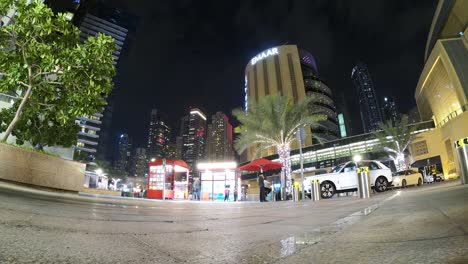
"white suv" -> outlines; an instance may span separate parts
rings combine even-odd
[[[357,180],[356,163],[351,161],[340,164],[333,168],[330,173],[306,177],[304,181],[305,190],[310,194],[311,182],[313,180],[319,180],[321,197],[326,199],[332,197],[335,193],[353,190],[357,189],[358,182]],[[359,163],[359,167],[368,167],[369,169],[370,182],[371,184],[377,192],[385,192],[392,182],[392,175],[391,170],[379,161],[371,160],[365,160],[360,162]]]

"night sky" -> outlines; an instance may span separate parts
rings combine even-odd
[[[173,127],[178,130],[180,119],[186,112],[189,106],[200,107],[210,116],[218,110],[229,114],[233,108],[242,107],[244,95],[244,69],[249,60],[259,52],[273,46],[285,44],[295,44],[313,54],[317,60],[320,77],[327,83],[334,93],[345,93],[350,110],[354,113],[354,125],[360,126],[356,93],[350,78],[352,67],[360,60],[368,65],[378,97],[395,95],[400,112],[405,113],[415,106],[414,92],[423,64],[424,49],[433,14],[437,4],[437,0],[365,1],[332,0],[276,1],[223,1],[217,0],[205,1],[187,0],[171,1],[111,0],[108,4],[122,9],[138,17],[136,32],[132,35],[128,53],[121,58],[119,72],[120,85],[116,91],[115,110],[113,120],[114,136],[125,131],[133,138],[135,146],[145,146],[150,109],[154,107],[168,114]]]

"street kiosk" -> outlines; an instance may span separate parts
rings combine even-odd
[[[182,160],[174,160],[159,158],[149,163],[148,186],[147,197],[155,199],[188,199],[188,182],[189,166]]]

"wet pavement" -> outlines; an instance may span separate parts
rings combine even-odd
[[[374,195],[368,200],[360,200],[355,197],[344,197],[316,202],[241,203],[169,202],[94,198],[62,193],[54,193],[30,189],[0,182],[0,263],[228,263],[468,263],[468,187],[460,186],[458,182],[449,182],[386,192]]]

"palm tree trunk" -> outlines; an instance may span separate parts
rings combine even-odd
[[[279,156],[280,162],[283,166],[281,174],[281,182],[282,188],[284,188],[286,193],[289,193],[291,189],[291,167],[290,152],[290,148],[289,144],[285,144],[281,145],[277,145],[277,151]]]
[[[406,169],[406,167],[407,167],[405,162],[404,153],[398,153],[394,161],[397,168],[397,171],[401,171]]]

